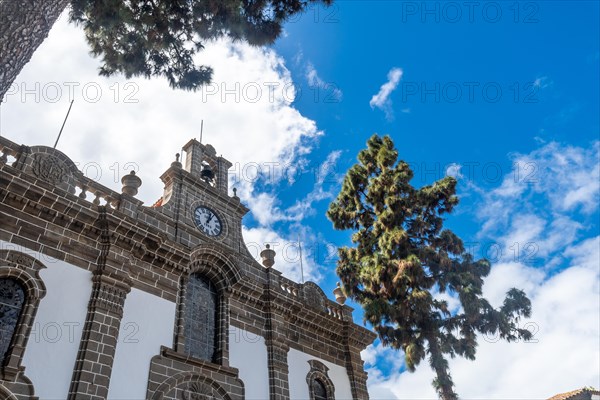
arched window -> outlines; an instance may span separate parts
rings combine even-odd
[[[215,352],[217,345],[217,318],[218,296],[216,289],[210,281],[198,274],[191,274],[188,280],[185,296],[185,317],[184,321],[185,343],[185,349],[188,354],[194,357],[213,362],[215,357]]]
[[[12,278],[0,278],[0,365],[4,365],[8,351],[10,346],[25,303],[25,291],[21,284]]]
[[[335,388],[331,380],[328,375],[328,367],[320,361],[316,360],[309,360],[310,370],[306,378],[308,384],[310,400],[334,400],[334,396]]]
[[[329,400],[327,395],[327,391],[324,384],[318,379],[313,379],[311,383],[311,390],[313,395],[312,398],[314,400]]]

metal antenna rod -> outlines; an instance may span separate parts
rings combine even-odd
[[[200,143],[202,143],[203,129],[203,118],[201,121],[201,128],[200,139]]]
[[[69,106],[68,111],[66,115],[62,125],[55,143],[53,148],[56,149],[57,144],[60,138],[64,127],[70,112],[72,106],[74,101],[74,99],[72,99]]]
[[[302,249],[299,235],[298,237],[298,242],[300,259],[301,277],[301,283],[304,284],[304,274],[303,270],[302,253]]]

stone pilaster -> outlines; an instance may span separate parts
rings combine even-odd
[[[68,400],[88,399],[99,400],[107,398],[110,379],[123,311],[126,297],[131,288],[130,284],[123,280],[100,273],[96,273],[93,278],[93,287],[79,350],[74,370]]]
[[[267,340],[266,342],[268,354],[269,386],[270,400],[287,400],[290,398],[289,391],[289,387],[288,374],[289,372],[287,359],[289,347],[285,344],[275,340]]]
[[[289,371],[288,364],[288,354],[289,348],[286,338],[286,327],[284,318],[275,311],[276,305],[272,290],[279,285],[279,278],[281,272],[269,268],[267,271],[268,282],[266,286],[265,300],[266,320],[265,332],[268,360],[270,400],[290,400],[288,375]]]
[[[229,342],[228,338],[229,330],[229,313],[230,293],[228,290],[224,290],[219,294],[218,315],[217,348],[215,358],[218,364],[227,367],[229,366]]]
[[[184,145],[183,149],[186,153],[185,162],[185,170],[196,176],[200,177],[204,155],[203,147],[199,141],[192,139],[185,145]]]
[[[364,363],[359,353],[373,340],[373,336],[368,339],[371,341],[361,340],[364,333],[361,335],[356,331],[351,319],[347,319],[344,321],[344,336],[346,359],[346,368],[351,386],[352,397],[356,400],[369,400],[369,396],[367,388],[367,379],[368,375],[364,369]],[[349,314],[351,318],[351,311],[347,311]]]
[[[216,173],[217,181],[217,189],[228,195],[228,170],[232,167],[232,163],[220,156],[217,159],[217,169]]]

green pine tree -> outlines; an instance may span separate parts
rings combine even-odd
[[[102,58],[100,74],[106,76],[121,73],[127,77],[140,76],[148,77],[165,76],[171,87],[194,91],[211,80],[212,72],[210,66],[196,65],[193,58],[204,46],[206,42],[225,36],[255,45],[267,45],[274,42],[282,32],[282,24],[291,17],[306,10],[311,3],[331,4],[333,0],[99,0],[29,0],[25,2],[14,0],[0,0],[0,52],[2,56],[0,63],[0,101],[18,74],[48,34],[53,24],[65,8],[71,7],[70,20],[82,26],[93,55]]]
[[[329,208],[327,215],[336,229],[355,231],[352,237],[353,247],[340,247],[337,271],[347,295],[363,307],[365,320],[372,324],[383,345],[404,351],[407,368],[412,372],[425,357],[436,375],[433,384],[441,399],[448,400],[457,398],[446,358],[458,356],[475,359],[478,334],[496,334],[509,341],[531,339],[531,333],[517,326],[520,317],[530,317],[531,304],[523,291],[514,288],[507,292],[503,305],[495,310],[482,295],[483,278],[490,272],[490,262],[485,259],[476,260],[466,251],[460,238],[449,230],[443,228],[443,215],[451,212],[458,203],[455,178],[446,177],[429,186],[416,188],[409,184],[414,174],[406,162],[397,160],[399,155],[390,137],[373,135],[367,142],[368,147],[358,154],[359,163],[350,168],[344,179],[341,191]],[[447,292],[460,300],[462,310],[453,314],[448,308],[447,302],[435,297],[436,292]]]

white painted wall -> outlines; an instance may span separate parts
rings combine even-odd
[[[45,255],[0,240],[0,248],[20,251],[34,257],[43,263],[47,267],[39,272],[47,290],[46,296],[41,300],[23,358],[22,363],[25,368],[25,375],[31,379],[37,396],[41,399],[66,399],[80,342],[92,287],[91,272]]]
[[[306,377],[310,370],[309,360],[317,360],[323,363],[329,368],[328,375],[335,387],[335,400],[351,400],[352,398],[350,383],[347,373],[346,368],[329,362],[294,349],[290,349],[288,353],[289,381],[290,400],[305,400],[309,399],[309,391]]]
[[[110,382],[108,399],[115,400],[145,400],[148,381],[151,358],[159,353],[161,345],[172,347],[176,313],[176,304],[151,294],[132,288],[126,299]]]
[[[24,252],[40,260],[48,268],[41,270],[40,275],[47,289],[46,295],[40,303],[23,359],[26,376],[30,378],[34,386],[36,395],[42,400],[66,399],[78,350],[92,287],[91,272],[50,257],[0,240],[0,249],[11,249]],[[176,315],[176,304],[145,292],[132,288],[126,299],[123,318],[113,366],[108,399],[113,400],[145,400],[151,358],[159,353],[161,345],[172,347],[174,326]],[[229,337],[230,365],[239,369],[239,377],[244,383],[246,400],[263,400],[269,398],[268,360],[264,338],[230,325]],[[334,383],[336,400],[351,399],[350,383],[345,368],[309,355],[291,348],[288,354],[290,398],[294,400],[304,400],[309,398],[306,376],[310,369],[308,360],[317,359],[329,367],[328,375]]]
[[[230,366],[234,367],[239,369],[239,377],[244,383],[246,400],[264,400],[269,398],[269,386],[267,348],[263,337],[230,325],[229,334],[229,346]]]

